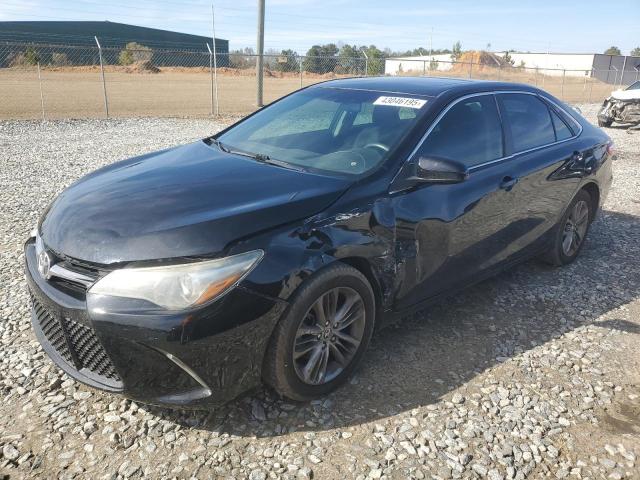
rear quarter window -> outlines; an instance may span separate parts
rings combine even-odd
[[[559,141],[567,139],[572,137],[573,133],[566,124],[554,110],[550,109],[552,120],[556,135],[556,140]]]

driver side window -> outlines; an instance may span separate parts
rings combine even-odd
[[[444,158],[460,162],[469,167],[498,159],[504,156],[502,127],[495,100],[493,95],[483,95],[468,98],[460,101],[450,108],[438,122],[422,144],[420,151],[420,156]]]

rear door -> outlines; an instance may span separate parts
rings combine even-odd
[[[577,176],[562,177],[553,175],[564,165],[582,158],[589,153],[576,148],[574,125],[568,125],[561,115],[561,111],[534,93],[499,93],[497,97],[505,132],[505,148],[509,158],[509,174],[516,182],[512,189],[510,214],[519,225],[509,249],[504,253],[525,255],[543,247],[547,239],[546,235],[555,224],[574,193],[579,180]]]

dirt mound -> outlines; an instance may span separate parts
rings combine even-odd
[[[160,73],[160,69],[152,64],[149,60],[145,61],[136,62],[126,68],[127,73]]]
[[[485,51],[466,51],[461,55],[456,64],[452,65],[452,71],[463,71],[469,69],[469,64],[473,63],[473,68],[477,70],[503,68],[513,67],[512,64],[507,61],[502,57],[493,53]]]

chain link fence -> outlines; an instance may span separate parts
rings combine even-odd
[[[105,48],[63,45],[40,45],[8,43],[0,45],[0,119],[70,118],[155,116],[196,117],[215,114],[230,115],[246,114],[256,109],[257,76],[256,71],[257,56],[233,53],[213,56],[208,49],[197,51],[151,49],[139,45],[135,48]],[[268,103],[297,89],[328,79],[356,76],[395,75],[443,76],[520,82],[538,86],[568,102],[600,102],[623,82],[615,71],[579,71],[527,68],[469,62],[453,62],[399,59],[265,55],[263,65],[263,102]]]
[[[585,69],[579,70],[552,68],[535,68],[520,66],[516,66],[506,63],[485,63],[458,61],[398,59],[386,59],[384,75],[415,75],[441,77],[453,77],[522,83],[536,86],[569,103],[586,103],[601,102],[611,94],[612,90],[624,87],[639,79],[640,71],[627,71],[623,77],[620,71],[615,69],[607,70]]]

